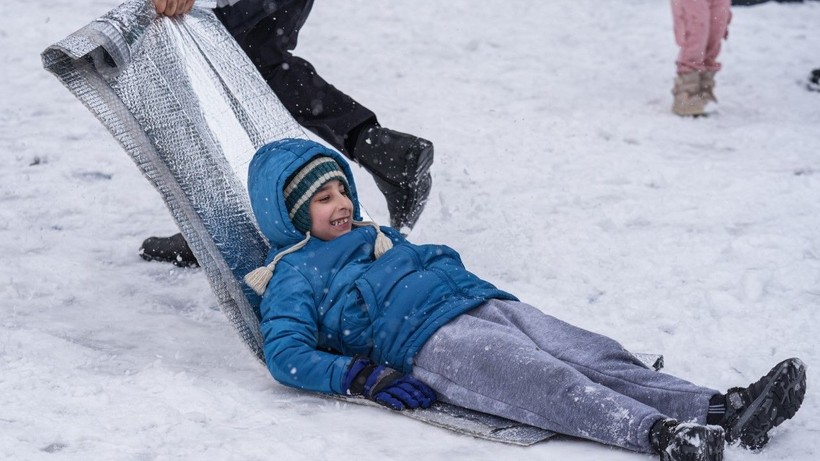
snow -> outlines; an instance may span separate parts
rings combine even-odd
[[[630,0],[616,3],[587,0],[481,2],[420,0],[384,3],[318,1],[296,48],[328,80],[377,112],[384,126],[421,135],[435,142],[434,191],[412,239],[417,242],[443,242],[459,249],[468,268],[531,303],[570,322],[615,337],[633,351],[664,353],[668,372],[720,390],[754,381],[780,359],[798,355],[808,364],[809,391],[800,413],[777,429],[761,455],[729,446],[726,460],[814,460],[820,458],[815,442],[820,428],[818,377],[820,322],[820,94],[804,90],[806,75],[820,64],[820,2],[735,8],[717,87],[720,112],[706,119],[681,119],[670,113],[675,47],[668,1]],[[176,228],[160,199],[105,129],[40,63],[39,52],[117,5],[116,0],[0,2],[0,46],[3,50],[0,133],[0,459],[31,460],[305,459],[482,460],[514,459],[630,460],[654,458],[583,441],[562,439],[523,449],[456,435],[386,411],[318,398],[277,385],[246,349],[219,310],[202,271],[142,261],[136,251],[145,236],[174,234]],[[387,223],[387,210],[367,173],[357,169],[361,192],[374,219]]]

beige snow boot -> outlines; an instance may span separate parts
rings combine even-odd
[[[700,76],[700,93],[701,97],[705,103],[712,102],[717,103],[717,100],[714,94],[715,82],[714,78],[716,73],[713,71],[704,71]]]
[[[674,96],[674,101],[672,111],[676,114],[682,116],[696,116],[705,114],[705,102],[701,95],[700,74],[696,71],[678,75],[675,80],[675,84],[672,92]]]

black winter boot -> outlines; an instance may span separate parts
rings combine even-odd
[[[673,419],[661,419],[653,425],[650,431],[650,441],[654,449],[659,453],[661,461],[722,461],[724,448],[724,430],[719,426],[708,426],[691,423],[681,423]]]
[[[407,134],[387,129],[377,125],[361,131],[351,156],[373,176],[379,189],[385,196],[390,216],[390,225],[405,234],[415,225],[423,210],[430,192],[432,180],[429,171],[433,161],[433,146],[430,141]]]
[[[181,233],[168,237],[150,237],[144,241],[139,251],[140,256],[147,261],[154,261],[169,262],[179,267],[198,267],[198,262],[190,248]]]
[[[751,449],[759,449],[766,445],[769,439],[768,432],[786,420],[793,417],[802,404],[806,389],[806,366],[800,359],[792,358],[780,362],[758,381],[744,388],[737,387],[728,390],[725,395],[726,412],[721,424],[726,430],[726,438],[729,443],[739,440],[741,446]]]

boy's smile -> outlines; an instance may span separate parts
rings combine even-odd
[[[350,217],[347,217],[340,219],[332,221],[331,220],[331,225],[335,227],[340,226],[346,224],[350,221]]]
[[[353,204],[343,183],[338,180],[331,180],[315,193],[310,202],[309,210],[311,221],[311,235],[322,240],[331,240],[348,232],[352,229],[352,216]]]

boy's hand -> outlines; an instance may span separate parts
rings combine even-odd
[[[357,356],[352,361],[345,375],[344,385],[350,395],[361,395],[368,399],[395,410],[423,408],[429,408],[436,399],[435,392],[428,386],[410,375],[405,375],[391,368],[376,364],[365,357]]]
[[[194,4],[194,0],[152,0],[156,10],[159,15],[172,16],[184,14],[190,12]]]

